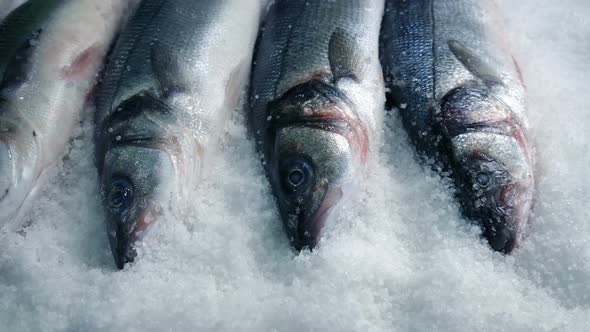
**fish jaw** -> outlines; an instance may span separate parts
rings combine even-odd
[[[107,222],[108,237],[112,252],[117,268],[123,269],[125,264],[134,262],[137,255],[135,247],[137,241],[141,241],[149,232],[155,223],[158,209],[153,205],[143,207],[137,218],[133,219],[126,215],[116,213],[109,216]]]
[[[321,236],[321,232],[327,221],[332,215],[341,201],[343,196],[343,191],[341,187],[332,187],[325,190],[320,206],[314,211],[308,211],[299,207],[288,207],[282,206],[281,213],[283,218],[286,222],[288,236],[291,243],[296,250],[300,251],[306,248],[313,249],[319,241]]]
[[[439,152],[450,171],[456,187],[456,194],[465,217],[473,221],[481,227],[483,236],[494,250],[507,254],[512,252],[519,244],[531,210],[534,185],[531,153],[527,140],[524,125],[520,123],[514,113],[490,87],[473,85],[456,88],[447,94],[443,99],[437,119],[437,127],[442,140],[438,143]]]

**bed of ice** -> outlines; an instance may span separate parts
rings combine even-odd
[[[194,192],[194,208],[183,221],[165,222],[140,250],[141,260],[122,271],[116,271],[105,234],[97,191],[97,175],[92,163],[91,126],[88,120],[72,142],[70,154],[52,171],[49,182],[27,218],[32,224],[21,233],[0,233],[0,331],[165,331],[169,330],[330,331],[444,330],[449,331],[581,331],[590,329],[590,226],[588,209],[590,198],[590,133],[589,93],[586,88],[590,70],[590,4],[583,0],[501,0],[500,5],[509,24],[510,38],[527,82],[538,160],[536,203],[528,237],[518,251],[507,257],[492,252],[478,237],[477,229],[466,225],[442,180],[418,163],[395,115],[388,118],[387,144],[356,200],[345,206],[336,221],[328,226],[318,251],[295,254],[288,245],[260,164],[253,154],[253,143],[247,140],[242,113],[236,112],[228,125],[221,152],[210,160],[201,186]]]

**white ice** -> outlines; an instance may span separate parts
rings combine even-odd
[[[141,260],[122,271],[116,271],[108,246],[97,191],[97,175],[93,165],[90,121],[86,120],[63,163],[51,171],[51,178],[28,218],[32,224],[22,233],[6,232],[0,235],[0,331],[205,331],[209,330],[282,331],[431,331],[590,331],[590,192],[589,109],[587,83],[590,74],[590,4],[584,0],[500,0],[501,8],[508,21],[511,42],[527,83],[530,104],[529,117],[534,129],[538,160],[536,203],[527,239],[516,253],[507,257],[492,252],[459,215],[458,208],[441,179],[418,163],[396,116],[390,117],[387,144],[357,199],[344,207],[336,221],[328,226],[318,251],[296,254],[288,246],[269,188],[244,127],[243,115],[237,112],[228,126],[221,153],[214,156],[204,174],[205,181],[194,194],[194,208],[184,221],[161,223],[157,233],[141,249]]]

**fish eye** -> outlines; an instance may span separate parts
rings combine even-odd
[[[132,196],[132,187],[129,181],[125,179],[120,178],[114,180],[111,185],[109,191],[107,195],[107,203],[109,207],[114,209],[118,209],[124,206],[128,206]]]
[[[310,164],[305,158],[301,157],[296,157],[287,159],[283,162],[280,168],[280,176],[284,187],[290,191],[295,191],[306,188],[310,181],[313,173],[312,168]]]
[[[289,171],[288,178],[289,183],[292,187],[296,187],[303,183],[305,178],[305,174],[304,174],[303,170],[302,170],[298,168],[295,168]]]
[[[490,174],[486,172],[479,172],[476,176],[476,180],[477,182],[480,186],[485,188],[486,187],[492,182],[492,178]]]

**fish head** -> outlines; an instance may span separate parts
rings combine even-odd
[[[9,116],[10,113],[2,111],[2,105],[0,105],[0,227],[19,217],[22,207],[30,193],[34,189],[41,166],[40,159],[39,143],[37,139],[37,134],[27,122],[22,119],[15,119]]]
[[[114,115],[103,129],[108,142],[104,151],[100,152],[102,161],[100,169],[101,177],[101,193],[106,213],[106,221],[108,236],[116,264],[121,270],[127,262],[133,262],[137,254],[135,247],[138,241],[143,239],[176,203],[176,197],[179,181],[178,167],[180,150],[177,138],[172,128],[176,128],[175,119],[171,118],[167,108],[156,99],[149,96],[137,96],[120,105],[120,116]]]
[[[358,131],[353,121],[346,114],[347,105],[328,85],[313,81],[301,85],[286,93],[280,101],[271,106],[269,157],[266,165],[270,180],[289,239],[296,249],[313,248],[319,240],[321,230],[336,208],[354,185],[360,160],[359,153],[367,143],[357,136]]]
[[[108,237],[116,264],[119,268],[123,268],[124,264],[133,261],[136,255],[135,246],[136,242],[142,239],[162,215],[171,199],[172,185],[175,179],[174,167],[169,154],[161,150],[149,148],[132,146],[123,146],[110,149],[106,155],[101,184],[101,191],[106,213]]]
[[[529,216],[531,206],[534,183],[531,157],[523,127],[515,117],[510,108],[486,89],[464,89],[460,88],[448,94],[443,102],[439,120],[443,130],[443,146],[451,167],[451,177],[455,180],[456,192],[464,215],[481,226],[485,237],[494,250],[508,254],[518,245]]]
[[[317,244],[321,230],[330,214],[343,196],[345,187],[352,176],[353,171],[351,150],[346,139],[339,135],[321,129],[306,127],[287,127],[279,129],[275,143],[276,158],[271,177],[271,181],[275,192],[282,218],[285,223],[289,239],[298,250],[306,246],[311,248]]]

